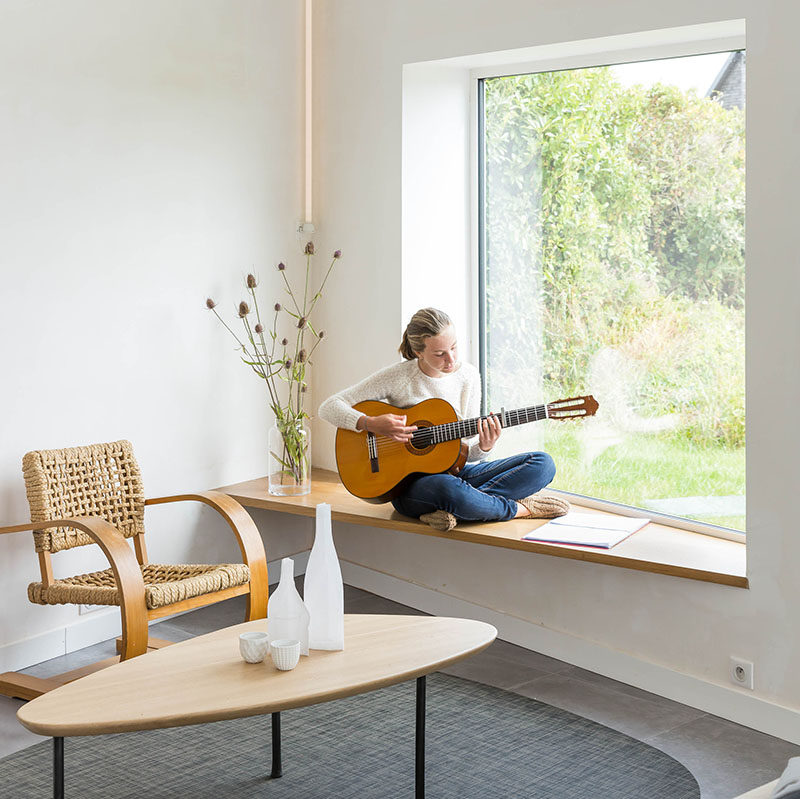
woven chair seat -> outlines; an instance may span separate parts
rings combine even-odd
[[[152,610],[205,594],[243,585],[249,582],[251,574],[246,564],[227,564],[173,565],[149,564],[141,568],[145,585],[145,601],[147,609]],[[56,580],[46,587],[41,582],[31,583],[28,588],[28,597],[31,602],[44,605],[57,604],[91,604],[120,606],[120,596],[112,569]]]

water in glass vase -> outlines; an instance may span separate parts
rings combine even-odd
[[[268,490],[271,495],[292,496],[308,494],[311,490],[311,432],[305,421],[286,424],[280,422],[272,426],[269,432],[269,457]]]

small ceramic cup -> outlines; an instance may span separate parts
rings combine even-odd
[[[282,670],[292,670],[298,663],[300,655],[300,640],[280,639],[270,642],[270,649],[273,661],[277,669]]]
[[[268,634],[265,632],[252,631],[243,633],[239,635],[239,647],[242,658],[248,663],[258,663],[263,661],[269,648]]]

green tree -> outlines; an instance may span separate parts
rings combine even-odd
[[[668,86],[622,88],[608,67],[517,76],[486,81],[487,278],[489,346],[493,358],[491,391],[506,399],[511,385],[528,382],[537,363],[548,394],[583,393],[591,357],[602,347],[616,347],[647,365],[641,400],[650,414],[680,412],[683,422],[678,434],[700,441],[743,442],[743,360],[740,349],[743,334],[744,260],[744,113]],[[687,397],[678,388],[698,379],[717,380],[721,368],[727,384],[725,408],[720,412],[713,397]],[[649,341],[654,332],[674,337],[670,348]],[[659,361],[648,355],[648,340],[652,350],[670,358]]]

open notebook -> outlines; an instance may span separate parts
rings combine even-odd
[[[644,518],[623,517],[570,511],[564,516],[554,519],[525,535],[522,540],[538,541],[604,548],[611,548],[646,525],[651,520]]]

